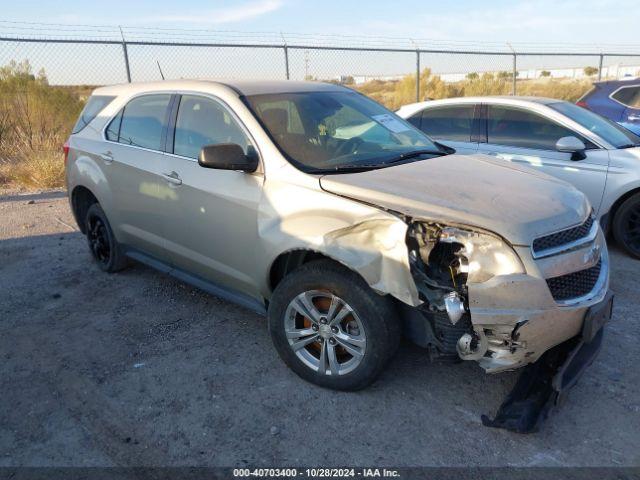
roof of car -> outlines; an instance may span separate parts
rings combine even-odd
[[[624,77],[620,79],[610,80],[604,80],[593,82],[595,86],[596,85],[626,86],[635,86],[640,84],[640,77]]]
[[[411,115],[425,108],[451,104],[480,103],[498,103],[510,105],[519,105],[524,106],[528,104],[549,105],[555,103],[564,102],[562,100],[543,97],[527,96],[478,96],[474,97],[462,97],[432,100],[404,105],[397,111],[402,115],[406,114]]]
[[[286,93],[325,91],[342,91],[346,88],[339,85],[327,83],[307,81],[275,80],[262,80],[243,81],[203,79],[201,80],[171,80],[151,82],[138,82],[108,86],[97,89],[95,93],[100,94],[118,95],[127,93],[166,90],[195,89],[199,86],[205,88],[213,86],[230,88],[240,95],[252,95]]]

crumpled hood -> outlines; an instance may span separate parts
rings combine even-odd
[[[515,245],[530,245],[536,237],[578,224],[585,220],[591,210],[586,197],[571,185],[529,168],[512,164],[483,155],[449,155],[361,173],[326,175],[320,178],[320,185],[326,191],[396,211],[418,219],[431,220],[473,226],[497,233]]]

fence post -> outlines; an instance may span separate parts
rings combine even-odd
[[[416,102],[420,102],[420,51],[416,49]]]
[[[602,80],[602,76],[603,62],[604,54],[601,53],[599,56],[598,78],[598,82]]]
[[[515,96],[517,92],[516,82],[517,74],[517,55],[514,51],[513,56],[513,73],[512,71],[513,78],[512,91],[512,95]]]
[[[285,43],[283,47],[284,52],[285,64],[286,75],[286,79],[289,80],[290,78],[289,64],[288,47]]]
[[[123,32],[121,27],[119,27],[121,35],[122,40],[122,44],[124,59],[127,78],[128,83],[131,83],[131,77],[129,61],[128,53],[127,44],[124,37]]]

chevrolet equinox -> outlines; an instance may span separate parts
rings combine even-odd
[[[397,350],[402,334],[424,348],[431,358],[448,361],[473,360],[489,374],[524,367],[520,380],[493,420],[483,417],[486,425],[531,432],[597,354],[612,307],[606,242],[585,196],[570,185],[539,172],[482,155],[457,155],[366,96],[338,85],[294,81],[260,82],[167,81],[102,87],[91,95],[65,147],[66,177],[71,207],[97,265],[107,273],[122,269],[133,258],[210,292],[266,315],[272,340],[283,361],[302,378],[330,389],[355,390],[371,384]]]

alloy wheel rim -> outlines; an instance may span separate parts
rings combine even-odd
[[[90,247],[93,255],[100,263],[105,264],[109,262],[111,250],[109,237],[106,226],[100,217],[94,217],[90,219],[89,226],[89,230],[88,234]]]
[[[341,298],[328,291],[320,290],[311,290],[300,293],[289,304],[285,313],[285,332],[289,345],[297,356],[306,366],[322,375],[337,376],[348,374],[357,368],[363,360],[366,349],[366,333],[361,320],[351,306]]]
[[[625,228],[624,235],[625,243],[634,251],[640,253],[640,207],[637,207],[628,213],[625,224]]]

